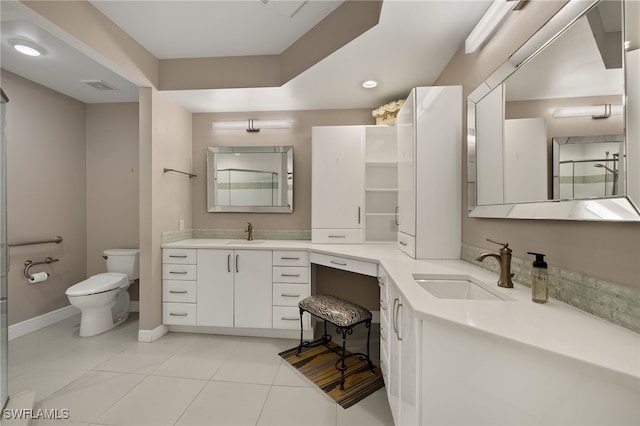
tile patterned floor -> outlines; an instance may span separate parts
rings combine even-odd
[[[10,395],[28,390],[36,392],[36,409],[67,410],[71,418],[64,420],[33,419],[31,425],[63,425],[67,426],[110,425],[287,425],[305,426],[393,425],[384,388],[347,410],[343,409],[281,359],[278,353],[297,344],[296,340],[171,333],[152,344],[137,342],[138,320],[133,313],[131,318],[118,328],[91,338],[78,337],[79,317],[74,317],[9,342],[9,383]],[[366,336],[356,332],[350,339],[354,345],[349,349],[360,350]],[[372,358],[378,366],[378,350],[372,350]],[[372,338],[372,348],[378,348],[378,339]],[[371,335],[378,335],[375,327]]]

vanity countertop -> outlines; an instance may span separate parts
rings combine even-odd
[[[530,288],[516,282],[511,290],[497,286],[498,275],[463,260],[420,260],[412,259],[400,251],[392,244],[335,245],[325,244],[314,244],[308,241],[266,240],[249,242],[241,240],[205,239],[187,239],[161,245],[165,248],[195,248],[289,250],[307,250],[312,252],[377,263],[382,266],[395,283],[419,318],[426,320],[440,319],[449,321],[518,342],[562,355],[634,377],[640,378],[640,334],[606,321],[551,298],[546,304],[532,303]],[[413,278],[413,274],[467,275],[492,286],[497,291],[508,296],[513,300],[498,301],[439,299],[422,289]]]

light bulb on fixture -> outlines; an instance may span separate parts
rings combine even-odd
[[[35,57],[42,55],[44,53],[44,49],[34,43],[27,40],[17,39],[12,39],[8,42],[15,50],[25,55]]]
[[[376,87],[378,85],[377,81],[373,80],[367,80],[362,83],[362,87],[367,88],[367,89]]]

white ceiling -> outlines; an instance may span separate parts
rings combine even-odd
[[[163,91],[192,112],[250,111],[274,110],[372,108],[407,95],[411,87],[432,84],[487,8],[492,0],[385,0],[379,24],[281,87],[267,88],[180,91]],[[134,1],[110,0],[91,1],[99,10],[159,59],[264,54],[278,54],[337,7],[341,2],[321,0],[290,2],[271,0],[266,6],[259,0],[164,1],[160,0]],[[4,0],[0,3],[2,18],[1,67],[87,103],[137,100],[137,87],[109,69],[109,65],[87,57],[61,40],[69,42],[68,38],[42,24],[42,19],[18,2]],[[8,40],[17,34],[30,38],[47,49],[47,54],[39,58],[18,57],[8,46]],[[119,89],[116,93],[99,92],[83,85],[80,80],[105,80]],[[380,86],[371,90],[362,89],[360,83],[369,77],[378,80]],[[291,18],[286,15],[303,5]]]

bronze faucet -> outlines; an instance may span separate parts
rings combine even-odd
[[[513,288],[513,284],[511,279],[514,275],[511,271],[511,264],[512,250],[508,248],[508,243],[500,243],[487,238],[487,241],[497,244],[502,245],[502,247],[499,251],[499,254],[493,253],[483,253],[475,259],[481,263],[486,257],[492,257],[499,261],[500,268],[500,276],[497,284],[501,287],[509,288]]]
[[[253,236],[253,225],[249,222],[247,222],[247,226],[245,230],[248,234],[247,237],[247,241],[251,241],[254,239]]]

